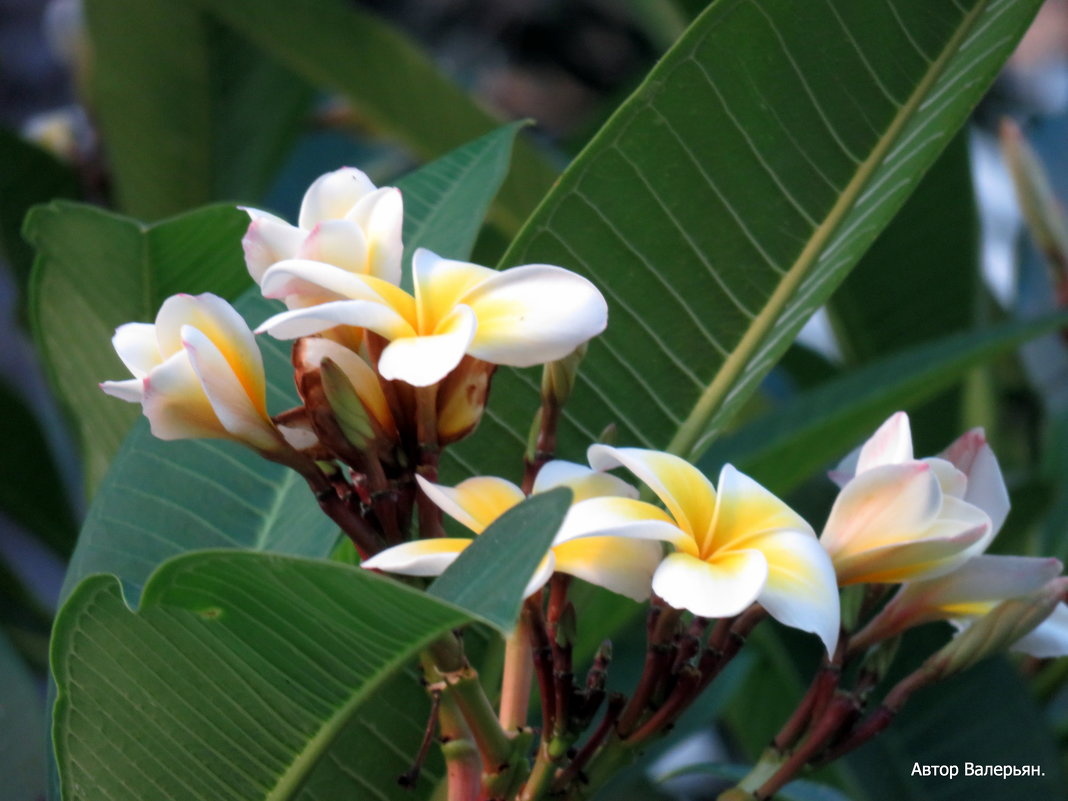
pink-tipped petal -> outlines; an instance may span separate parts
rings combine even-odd
[[[104,381],[99,384],[100,389],[107,394],[128,402],[142,402],[144,395],[144,379],[138,378],[118,381]]]
[[[744,611],[758,596],[764,587],[768,574],[767,561],[758,550],[728,552],[718,556],[712,561],[706,561],[684,553],[674,553],[667,556],[656,570],[652,582],[652,590],[674,608],[687,610],[696,615],[712,618],[731,617]]]
[[[907,414],[903,412],[896,412],[882,424],[878,430],[863,445],[860,452],[856,469],[858,475],[875,467],[906,462],[913,460],[913,451],[910,427]]]
[[[254,281],[259,285],[266,270],[277,262],[296,257],[305,238],[305,232],[272,215],[250,209],[245,209],[253,219],[242,241],[246,267]]]

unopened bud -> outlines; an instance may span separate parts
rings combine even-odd
[[[443,446],[459,440],[474,431],[481,419],[487,400],[492,377],[497,366],[470,356],[465,356],[458,365],[441,382],[437,396],[437,425],[439,445]]]
[[[320,369],[320,378],[326,401],[343,436],[352,444],[362,450],[373,450],[377,432],[371,418],[351,383],[337,364],[328,358],[323,360]]]
[[[579,367],[586,354],[588,346],[584,343],[576,348],[572,353],[560,360],[548,363],[544,366],[541,387],[543,403],[549,403],[561,408],[568,400],[573,390]]]
[[[618,433],[618,429],[615,423],[609,423],[602,431],[595,441],[598,443],[611,446],[616,444]]]
[[[1062,577],[1051,581],[1030,595],[1004,601],[963,631],[926,662],[942,678],[963,671],[989,656],[1005,651],[1018,640],[1029,633],[1049,617],[1068,592],[1068,577]]]

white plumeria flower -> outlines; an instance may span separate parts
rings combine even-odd
[[[252,221],[243,242],[247,267],[254,280],[261,284],[267,269],[281,260],[300,259],[326,263],[348,272],[368,275],[398,285],[401,277],[403,203],[400,191],[393,187],[376,188],[366,174],[356,168],[346,167],[319,177],[309,188],[304,196],[296,227],[267,212],[245,208]],[[290,306],[301,306],[320,301],[314,295],[309,298],[296,293],[286,301]]]
[[[197,296],[173,295],[162,304],[154,324],[130,323],[118,327],[112,341],[117,353],[134,377],[128,380],[103,382],[100,386],[105,393],[132,402],[141,403],[154,435],[165,440],[188,438],[225,438],[237,440],[262,451],[277,451],[285,445],[266,410],[263,360],[252,333],[242,318],[225,300],[208,293]]]
[[[679,457],[658,451],[593,445],[588,452],[591,467],[601,471],[623,465],[650,487],[667,509],[629,498],[597,498],[571,508],[560,535],[571,538],[596,533],[670,542],[676,548],[658,567],[652,579],[652,590],[672,606],[709,618],[736,616],[756,601],[783,624],[817,634],[832,653],[839,635],[840,609],[833,567],[809,525],[777,497],[728,464],[722,468],[717,488],[697,469]]]
[[[557,266],[535,264],[498,271],[465,262],[444,259],[422,248],[413,257],[415,297],[371,276],[357,275],[320,262],[293,260],[276,263],[263,276],[262,289],[265,296],[283,298],[294,295],[330,297],[334,300],[277,314],[257,328],[281,339],[300,338],[339,326],[352,326],[373,331],[389,341],[376,366],[384,378],[401,380],[418,387],[439,383],[467,354],[489,363],[524,367],[560,359],[606,328],[608,307],[599,291],[587,279]]]
[[[979,555],[951,573],[934,578],[905,584],[890,601],[851,641],[851,648],[860,649],[898,634],[909,628],[931,621],[946,620],[962,629],[989,612],[1002,601],[1030,596],[1061,574],[1062,565],[1057,559],[1014,556]],[[1038,641],[1047,640],[1058,643],[1063,653],[1068,653],[1068,630],[1063,629],[1063,613],[1055,615],[1028,636]],[[1028,650],[1028,637],[1017,643],[1017,650]]]
[[[970,432],[955,443],[942,457],[914,460],[908,417],[900,411],[889,418],[862,447],[847,458],[832,475],[842,486],[819,541],[832,558],[840,584],[871,583],[892,583],[929,578],[950,572],[986,549],[1008,511],[1008,498],[998,465],[980,430]]]
[[[649,598],[651,577],[662,556],[661,546],[655,542],[629,540],[606,536],[592,536],[571,540],[559,534],[525,589],[525,597],[541,589],[555,571],[567,573],[638,601]],[[526,498],[521,489],[507,480],[494,477],[473,477],[452,488],[436,485],[417,477],[423,491],[441,509],[477,535],[501,515]],[[458,538],[434,538],[405,543],[383,551],[362,563],[363,567],[408,575],[433,576],[441,574],[473,540]],[[547,463],[539,472],[533,488],[534,494],[562,486],[570,487],[574,494],[570,515],[592,499],[607,496],[637,497],[637,493],[631,486],[611,475],[595,472],[581,465],[557,460]]]

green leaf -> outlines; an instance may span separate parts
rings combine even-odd
[[[1062,312],[1033,320],[1008,322],[985,330],[970,331],[913,348],[843,375],[791,400],[718,441],[701,459],[701,468],[711,473],[727,461],[754,475],[773,492],[783,494],[799,485],[805,478],[843,456],[873,432],[883,420],[896,410],[908,408],[934,396],[963,377],[969,370],[1036,337],[1068,324],[1068,313]]]
[[[178,292],[212,292],[232,300],[250,284],[240,242],[248,224],[247,215],[230,206],[211,206],[151,226],[86,205],[60,202],[34,208],[26,219],[25,234],[37,252],[31,284],[30,308],[32,328],[54,389],[70,417],[84,457],[86,483],[90,491],[98,485],[110,461],[138,413],[137,408],[106,396],[97,388],[99,381],[128,375],[109,343],[116,327],[129,321],[151,321],[165,297]]]
[[[841,792],[827,785],[805,780],[796,780],[783,787],[774,797],[780,801],[851,801],[848,797]],[[663,783],[680,777],[707,776],[734,782],[738,782],[748,774],[750,767],[742,765],[701,763],[678,769],[658,778],[658,782]]]
[[[88,0],[86,18],[94,52],[92,79],[93,106],[113,171],[118,202],[124,211],[141,219],[156,220],[223,198],[254,200],[263,193],[283,157],[294,142],[312,98],[307,85],[202,14],[171,0]]]
[[[463,612],[398,583],[343,564],[230,551],[189,554],[166,563],[149,581],[138,613],[124,604],[118,583],[111,576],[93,576],[78,587],[57,618],[51,658],[59,691],[54,721],[54,737],[64,800],[141,801],[163,795],[188,800],[274,801],[358,798],[405,799],[413,796],[396,783],[416,752],[426,720],[426,695],[416,680],[401,672],[427,643],[469,619]],[[384,692],[393,676],[408,681],[407,693]],[[438,776],[430,769],[419,787],[424,794]]]
[[[38,684],[17,653],[4,636],[0,633],[0,774],[3,778],[4,798],[14,801],[29,801],[43,797],[46,783],[46,739],[43,724],[44,718],[43,697]]]
[[[65,484],[53,458],[51,448],[43,432],[38,418],[19,395],[4,383],[0,381],[0,441],[5,442],[5,454],[0,463],[0,511],[13,522],[23,527],[61,556],[68,556],[73,547],[78,527]]]
[[[461,607],[506,633],[515,626],[526,587],[557,533],[571,504],[573,492],[565,486],[535,495],[505,512],[468,546],[455,561],[430,587],[429,594]]]
[[[237,444],[220,440],[162,441],[154,437],[143,419],[128,437],[94,498],[65,578],[64,594],[69,593],[84,577],[107,571],[123,580],[128,596],[135,600],[152,571],[168,558],[196,549],[232,547],[319,557],[329,556],[337,543],[337,527],[319,508],[305,482],[297,474]],[[260,342],[267,379],[267,404],[273,413],[296,405],[288,343],[261,337]],[[252,289],[235,306],[254,325],[273,313],[276,307]],[[117,399],[107,397],[108,403],[123,404]]]
[[[405,248],[403,281],[405,288],[411,291],[411,258],[417,248],[427,248],[442,256],[463,260],[469,258],[489,206],[508,172],[515,137],[526,122],[517,122],[499,128],[406,175],[396,183],[404,195],[405,213],[403,237]]]
[[[584,272],[604,291],[611,309],[608,331],[592,343],[559,438],[576,454],[609,423],[617,424],[620,443],[659,447],[693,458],[704,450],[744,403],[817,307],[824,302],[903,203],[974,106],[1034,16],[1039,0],[980,0],[932,5],[928,0],[852,3],[830,0],[803,5],[785,0],[721,0],[710,5],[562,176],[515,241],[502,263],[551,262]],[[536,401],[537,381],[530,374],[499,370],[494,394],[501,420],[483,421],[497,448],[479,467],[496,472],[516,463]]]
[[[230,0],[224,4],[208,0],[184,0],[188,4],[209,13],[253,41],[310,82],[342,93],[355,107],[364,120],[423,157],[435,157],[464,144],[496,127],[500,122],[480,107],[464,90],[439,72],[427,56],[404,36],[373,14],[341,0],[307,0],[299,5],[283,0]],[[500,195],[497,220],[509,230],[515,230],[552,183],[556,173],[547,160],[530,142],[519,140],[514,167]]]
[[[0,174],[0,252],[13,268],[20,291],[24,292],[28,282],[33,259],[33,252],[21,235],[23,219],[32,206],[57,198],[75,198],[80,194],[77,179],[72,169],[44,150],[26,141],[12,131],[0,127],[0,163],[5,164]]]

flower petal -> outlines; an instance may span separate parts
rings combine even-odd
[[[144,382],[143,410],[150,423],[152,434],[160,439],[169,440],[192,438],[231,438],[218,419],[196,373],[193,369],[186,351],[180,350],[157,367]]]
[[[633,448],[616,448],[604,445],[593,445],[588,450],[588,461],[595,470],[605,471],[623,465],[653,490],[671,513],[678,525],[691,536],[698,545],[704,542],[711,527],[717,500],[716,491],[708,480],[698,469],[679,457],[663,452]]]
[[[478,328],[470,349],[472,355],[494,363],[522,367],[564,358],[579,345],[604,331],[607,323],[607,305],[602,295],[590,281],[565,269],[548,265],[528,265],[501,271],[469,290],[457,301],[472,307],[478,320]]]
[[[993,536],[1000,530],[1010,510],[1010,501],[997,458],[987,442],[983,429],[977,428],[963,434],[942,454],[968,477],[968,486],[963,499],[985,511],[991,519]]]
[[[684,553],[674,553],[667,556],[657,569],[652,581],[652,590],[675,609],[685,609],[699,616],[713,618],[730,617],[741,613],[756,599],[763,588],[768,575],[767,561],[759,551],[745,550],[719,554],[711,561],[705,561]]]
[[[312,183],[304,196],[299,214],[299,226],[308,231],[323,220],[342,219],[356,203],[365,195],[375,190],[375,184],[360,170],[347,167],[322,175]]]
[[[894,543],[911,541],[932,524],[940,511],[943,497],[940,487],[929,466],[921,462],[910,462],[905,464],[880,466],[860,473],[843,488],[836,499],[821,537],[822,546],[831,554],[837,566],[839,557]]]
[[[555,545],[581,537],[596,536],[615,536],[641,540],[669,541],[682,551],[696,554],[696,546],[691,536],[681,530],[663,510],[651,504],[629,498],[609,497],[597,497],[574,503],[570,508],[554,541]]]
[[[99,384],[100,389],[109,395],[130,402],[142,402],[144,395],[144,379],[140,378],[133,378],[128,380],[116,381],[104,381]]]
[[[590,537],[570,540],[554,546],[553,550],[556,560],[556,569],[640,602],[649,597],[652,577],[663,556],[662,546],[658,542],[626,539],[622,537]]]
[[[725,548],[741,548],[752,547],[750,543],[765,532],[787,529],[814,534],[808,523],[779,498],[752,479],[727,463],[721,470],[718,483],[718,499],[713,522],[710,529],[712,534],[709,542],[703,546],[710,551]]]
[[[488,476],[479,476],[468,479],[452,488],[432,483],[417,475],[418,485],[429,499],[447,514],[478,535],[506,511],[526,498],[521,489],[505,479]]]
[[[346,215],[346,219],[355,222],[362,228],[367,240],[367,263],[366,272],[394,284],[399,285],[401,281],[403,203],[401,192],[396,187],[384,187],[362,197]]]
[[[465,293],[473,287],[500,273],[495,270],[469,263],[443,258],[424,248],[416,249],[412,262],[415,295],[418,309],[418,331],[425,334],[435,333],[439,323],[449,315]]]
[[[967,489],[968,479],[966,475],[947,460],[936,457],[929,457],[921,460],[930,467],[942,490],[944,496],[959,498],[963,497]]]
[[[256,329],[257,333],[267,333],[278,339],[294,339],[319,333],[338,326],[354,326],[371,330],[387,338],[411,336],[411,328],[405,320],[392,309],[384,304],[361,300],[339,300],[308,307],[289,310],[273,316],[264,322]]]
[[[368,273],[367,265],[368,245],[364,233],[358,225],[347,220],[327,220],[316,225],[307,236],[295,257],[300,260],[309,260],[325,263],[355,274]]]
[[[415,302],[413,297],[396,286],[370,275],[351,273],[336,266],[308,260],[292,259],[275,264],[264,274],[261,288],[265,297],[288,299],[291,305],[306,306],[338,299],[366,300],[387,305],[404,318],[410,325],[415,323]],[[291,303],[294,297],[299,303]]]
[[[1068,654],[1068,606],[1064,603],[1060,603],[1046,620],[1014,644],[1009,650],[1016,652],[1021,652],[1040,659],[1061,657]]]
[[[401,544],[382,551],[361,563],[361,567],[414,576],[436,576],[441,574],[459,555],[463,550],[471,544],[472,540],[460,538],[430,538]]]
[[[265,271],[274,264],[280,261],[296,257],[306,236],[306,232],[273,215],[246,208],[252,220],[242,241],[247,269],[254,280],[259,284]]]
[[[161,356],[166,358],[183,349],[182,328],[187,325],[194,327],[215,343],[235,371],[244,374],[249,382],[250,395],[256,397],[266,392],[261,355],[253,334],[242,317],[227,301],[208,292],[196,296],[181,294],[168,297],[161,306],[156,316],[156,335]]]
[[[534,482],[532,492],[537,493],[561,486],[566,486],[573,490],[573,503],[595,497],[624,497],[637,499],[639,494],[636,489],[617,477],[608,473],[593,470],[584,465],[562,460],[552,460],[541,467]]]
[[[907,462],[913,460],[913,451],[911,434],[908,416],[903,412],[897,412],[885,421],[861,448],[856,468],[857,475],[878,466]]]
[[[808,530],[782,530],[755,538],[752,544],[767,558],[768,568],[767,580],[757,599],[774,618],[785,625],[819,635],[829,654],[834,652],[840,629],[840,604],[834,567],[813,533]]]
[[[554,554],[550,551],[543,558],[528,582],[524,590],[524,598],[528,598],[539,590],[549,581],[556,569],[556,562]]]
[[[156,325],[143,323],[128,323],[118,327],[112,339],[112,343],[119,357],[134,376],[139,379],[144,378],[162,359],[156,335]]]
[[[235,365],[228,360],[223,349],[198,329],[187,325],[182,328],[181,332],[190,363],[200,382],[222,427],[236,438],[262,450],[276,450],[281,443],[266,411],[262,366],[258,352],[255,364]]]
[[[457,306],[451,315],[438,326],[438,333],[428,336],[413,336],[394,338],[379,356],[378,372],[386,379],[404,381],[414,386],[428,386],[439,382],[461,362],[475,333],[476,319],[471,310],[464,306]]]

